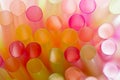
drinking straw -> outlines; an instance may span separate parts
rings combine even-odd
[[[113,19],[112,24],[116,29],[114,30],[117,30],[117,28],[120,29],[119,27],[120,23],[120,15],[118,15]],[[116,34],[116,31],[115,32]]]
[[[14,23],[15,27],[17,27],[22,24],[26,23],[25,10],[26,12],[26,6],[23,1],[19,0],[13,1],[15,0],[13,0],[10,5],[10,11],[14,14],[13,18],[14,16]]]
[[[32,30],[28,24],[23,24],[19,25],[16,29],[16,39],[22,41],[25,45],[32,41],[33,41],[32,32]]]
[[[86,75],[78,68],[73,66],[69,67],[65,72],[65,80],[85,80]]]
[[[1,6],[1,10],[5,10],[10,11],[9,7],[10,5],[13,0],[8,0],[10,1],[6,0],[2,1],[4,0],[0,0]]]
[[[119,80],[120,78],[120,71],[115,78],[115,80]]]
[[[46,29],[48,29],[52,38],[51,37],[54,48],[55,47],[60,47],[60,36],[62,29],[62,25],[63,27],[61,19],[59,16],[53,15],[49,17],[48,17],[46,21]]]
[[[5,68],[14,79],[21,80],[31,80],[30,76],[29,75],[25,69],[26,68],[22,66],[22,64],[15,58],[11,57],[6,60],[5,61]]]
[[[69,47],[65,50],[64,55],[65,59],[69,62],[72,63],[77,62],[80,58],[79,52],[80,53],[79,49],[78,49],[75,47],[71,47],[73,46]]]
[[[80,10],[84,13],[89,14],[95,11],[96,7],[96,4],[95,0],[90,0],[92,1],[86,0],[81,0],[79,4],[79,6]]]
[[[65,80],[63,76],[61,74],[57,73],[53,73],[49,76],[49,80]]]
[[[8,53],[8,48],[7,48],[11,42],[15,39],[15,32],[14,34],[15,30],[13,23],[13,17],[12,13],[6,10],[2,10],[4,11],[0,11],[0,23],[1,27],[0,25],[1,29],[3,42],[3,46],[1,48],[1,54],[2,52],[1,56],[5,59],[7,59],[10,55]]]
[[[97,51],[96,53],[96,51],[95,47],[91,45],[85,45],[81,48],[80,53],[81,61],[82,59],[84,66],[85,64],[85,72],[87,69],[87,74],[90,75],[95,76],[99,76],[100,72],[100,70],[97,64],[96,63],[95,59]]]
[[[50,44],[51,40],[49,31],[45,29],[39,29],[34,33],[34,37],[35,41],[44,46],[48,44]]]
[[[3,67],[4,66],[4,62],[2,57],[0,55],[0,67]]]
[[[105,23],[101,25],[98,29],[98,34],[101,38],[106,39],[107,39],[113,36],[114,31],[114,27],[110,24],[109,23]]]
[[[5,48],[3,41],[2,30],[2,26],[0,24],[0,56],[4,57],[7,56],[2,53],[5,51],[6,51]]]
[[[37,0],[38,5],[42,10],[43,13],[47,12],[46,11],[46,8],[47,0]],[[44,16],[45,15],[43,15],[43,16]]]
[[[119,26],[119,22],[118,23],[116,23],[117,26],[116,25],[115,31],[113,37],[118,43],[120,39],[120,35],[119,32],[120,32],[120,27],[118,27]],[[118,24],[118,25],[117,24]]]
[[[77,45],[78,37],[77,32],[74,30],[69,28],[67,29],[66,29],[62,32],[61,37],[61,49],[65,50],[68,46],[72,46],[75,45],[73,46]]]
[[[97,77],[98,79],[99,80],[108,80],[106,76],[103,74],[101,74],[101,75]]]
[[[41,8],[40,8],[37,6],[30,6],[26,11],[26,15],[29,20],[33,22],[36,22],[42,19],[43,15]]]
[[[38,29],[34,34],[34,40],[41,45],[42,51],[42,53],[39,58],[43,61],[47,68],[49,68],[49,57],[50,51],[52,47],[51,39],[50,34],[48,31],[49,30],[43,29]]]
[[[29,54],[25,51],[25,47],[23,43],[20,41],[14,41],[10,44],[9,49],[9,51],[12,57],[16,58],[24,65],[26,65],[26,61],[27,62],[29,58]]]
[[[5,52],[6,51],[5,46],[3,39],[2,26],[0,24],[0,52]],[[3,56],[2,53],[1,55]]]
[[[119,69],[117,65],[118,64],[116,64],[112,62],[109,62],[105,64],[103,68],[103,74],[109,79],[111,79],[116,80],[114,79],[118,76],[119,72]]]
[[[29,7],[34,5],[38,5],[38,0],[29,0],[31,1],[27,0],[20,0],[23,1],[26,6],[26,8],[30,8]]]
[[[82,28],[83,28],[85,24],[85,20],[83,16],[79,14],[74,14],[69,18],[69,22],[68,23],[70,27],[71,28],[77,31],[78,31]]]
[[[101,50],[103,52],[99,55],[103,58],[102,59],[106,60],[110,60],[115,53],[116,53],[117,47],[115,40],[111,39],[107,39],[109,40],[104,40],[101,44]]]
[[[91,26],[93,26],[97,28],[102,24],[107,22],[112,22],[113,18],[116,17],[109,12],[109,8],[108,7],[110,4],[109,4],[111,2],[108,0],[108,1],[103,1],[103,0],[96,0],[95,2],[96,2],[97,5],[96,7],[96,10],[92,13],[91,23],[90,24],[91,24]],[[100,5],[104,4],[103,6]],[[102,13],[101,12],[102,12]],[[101,14],[100,13],[101,13]],[[100,16],[99,16],[100,15]]]
[[[41,60],[37,58],[32,58],[34,59],[30,59],[27,63],[27,70],[30,74],[32,76],[33,80],[48,80],[49,75],[50,75],[48,71],[44,65],[41,61]]]
[[[13,23],[13,14],[11,12],[7,11],[3,10],[5,11],[0,11],[0,22],[2,29],[3,38],[5,47],[9,47],[8,46],[11,42],[12,41],[13,41],[15,36],[14,35],[14,31],[15,29]],[[9,36],[10,35],[12,36]]]
[[[62,0],[61,7],[62,10],[64,14],[65,14],[69,15],[70,13],[70,15],[75,13],[77,8],[75,1],[71,0]],[[71,9],[70,7],[71,5]]]
[[[62,53],[61,49],[57,48],[52,48],[50,52],[49,62],[50,61],[49,63],[52,71],[54,72],[63,74],[65,70],[68,65],[69,64],[65,64],[65,61],[63,51]]]
[[[33,33],[34,32],[38,29],[44,27],[43,23],[43,19],[42,19],[43,17],[43,13],[40,7],[36,6],[38,5],[34,5],[32,6],[31,6],[28,8],[27,9],[25,13],[26,13],[26,18],[27,16],[28,22],[29,24],[32,29]]]
[[[90,76],[85,79],[86,80],[99,80],[97,78],[93,76]]]
[[[60,17],[56,15],[51,15],[51,16],[47,18],[46,23],[46,28],[50,31],[60,31],[62,27],[62,22]]]
[[[30,42],[26,47],[26,52],[29,54],[30,58],[35,58],[40,56],[41,52],[41,48],[40,44],[39,44],[36,42]]]
[[[20,41],[15,41],[11,43],[9,47],[9,50],[10,52],[13,57],[19,57],[24,53],[25,49],[25,48],[24,44]]]
[[[59,0],[60,1],[56,0],[58,1],[58,3],[54,3],[54,4],[50,2],[52,1],[56,2],[53,0],[49,1],[51,0],[47,0],[46,5],[46,10],[44,14],[44,18],[45,22],[46,20],[49,16],[56,15],[61,15],[61,1]],[[49,13],[49,14],[48,15],[48,13]]]
[[[80,54],[78,53],[80,53],[79,49],[73,46],[71,46],[67,48],[64,52],[64,56],[67,61],[68,62],[72,65],[73,65],[80,68],[82,71],[83,67],[82,65],[83,65],[80,59]]]
[[[93,29],[92,29],[89,27],[85,27],[81,29],[78,34],[79,35],[79,39],[84,42],[87,42],[93,39],[94,33]]]
[[[5,69],[1,68],[0,69],[0,80],[13,80]]]
[[[0,5],[0,12],[1,10],[1,3]]]
[[[119,6],[120,2],[119,0],[117,0],[113,1],[115,0],[111,0],[109,6],[109,11],[113,14],[120,14],[120,4]]]

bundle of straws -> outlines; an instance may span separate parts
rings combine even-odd
[[[120,0],[0,0],[0,80],[120,80],[120,62],[119,64],[120,58]]]

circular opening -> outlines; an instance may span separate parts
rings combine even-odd
[[[40,8],[37,6],[31,6],[27,9],[26,14],[27,17],[30,21],[35,22],[40,21],[42,19],[43,15],[41,8]]]
[[[24,44],[20,41],[15,41],[11,43],[9,47],[9,50],[10,52],[13,57],[19,57],[24,53],[25,49],[25,48]]]
[[[69,47],[65,50],[64,54],[65,58],[68,62],[73,62],[71,63],[76,62],[80,59],[80,57],[79,53],[80,53],[79,49],[78,49],[75,47]]]
[[[36,58],[32,59],[30,59],[27,63],[27,68],[28,72],[35,73],[37,73],[41,71],[43,66],[42,62],[38,59]]]
[[[103,54],[108,55],[113,55],[116,51],[116,44],[113,40],[109,39],[104,41],[103,41],[101,45],[101,49],[103,53]]]
[[[96,55],[96,50],[94,46],[90,45],[85,45],[81,48],[80,53],[80,55],[82,59],[86,60],[90,60],[94,58]]]

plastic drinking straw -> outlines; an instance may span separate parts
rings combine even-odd
[[[69,18],[69,22],[68,23],[70,27],[71,28],[77,31],[78,31],[84,27],[85,25],[85,20],[83,16],[79,14],[74,14]]]
[[[94,31],[89,27],[85,27],[81,29],[78,34],[79,35],[79,39],[84,42],[87,42],[93,39],[94,33]]]
[[[71,46],[67,48],[64,52],[64,56],[65,58],[70,64],[80,68],[82,71],[83,67],[82,65],[83,65],[80,59],[80,52],[78,48]]]
[[[107,39],[113,36],[114,32],[114,28],[111,24],[107,23],[105,23],[101,25],[98,29],[98,34],[101,38],[106,39]]]
[[[3,39],[2,28],[1,24],[0,27],[0,54],[3,58],[7,58],[8,56],[8,55],[4,53],[6,51]]]
[[[50,32],[52,39],[51,37],[53,45],[56,47],[60,47],[60,36],[63,24],[62,26],[62,23],[61,18],[59,16],[53,15],[49,17],[48,17],[46,21],[46,27],[49,31]]]
[[[50,2],[50,0],[48,0],[47,0],[46,5],[46,10],[44,14],[44,21],[46,21],[46,20],[49,16],[56,15],[61,15],[61,1],[59,0],[60,1],[59,2],[54,4]],[[55,1],[53,0],[51,0],[51,1]],[[49,13],[49,14],[48,15],[48,13]],[[57,0],[57,1],[58,1],[58,0]]]
[[[36,42],[30,42],[26,47],[26,52],[29,54],[30,58],[36,58],[40,56],[41,52],[41,48],[40,44],[39,44]]]
[[[40,7],[36,6],[38,5],[34,5],[32,6],[31,6],[28,8],[27,9],[25,13],[26,13],[26,16],[28,20],[28,22],[31,27],[33,32],[34,32],[38,29],[44,27],[43,22],[43,13]]]
[[[57,73],[52,73],[49,77],[49,79],[47,80],[65,80],[63,76],[61,74]]]
[[[10,1],[6,0],[2,1],[4,0],[0,0],[1,6],[1,10],[5,10],[10,11],[9,7],[10,5],[13,0],[8,0]]]
[[[97,78],[93,76],[90,76],[85,79],[86,80],[99,80]]]
[[[25,45],[32,41],[33,41],[32,30],[29,25],[25,24],[22,24],[18,26],[16,30],[16,39],[22,41]]]
[[[77,62],[80,58],[79,52],[80,53],[79,49],[78,49],[75,47],[71,47],[73,46],[69,47],[65,50],[64,55],[65,59],[69,62],[72,63]]]
[[[32,76],[33,80],[48,80],[49,75],[50,75],[48,71],[44,65],[41,61],[41,60],[37,58],[32,58],[34,59],[30,59],[27,63],[27,69],[31,76]]]
[[[20,0],[24,2],[27,8],[29,8],[29,7],[34,5],[38,5],[38,0]]]
[[[26,6],[23,1],[19,0],[13,1],[15,0],[13,0],[10,5],[10,10],[14,15],[14,21],[15,27],[17,27],[22,24],[26,23],[26,15],[25,17]]]
[[[120,78],[120,70],[119,72],[115,78],[115,80],[119,80]]]
[[[106,76],[103,74],[101,74],[101,75],[97,77],[98,79],[99,80],[108,80]]]
[[[113,19],[112,24],[114,27],[119,29],[120,21],[120,15],[118,15]],[[116,28],[116,30],[117,30],[117,29]],[[116,32],[116,31],[115,30],[115,32]]]
[[[0,55],[0,67],[3,67],[4,66],[4,62],[2,57]]]
[[[120,8],[120,4],[119,6],[120,2],[119,0],[114,0],[116,1],[112,0],[111,0],[109,6],[109,11],[113,14],[120,14],[120,9],[119,11]]]
[[[24,53],[25,49],[25,48],[24,44],[20,41],[15,41],[11,43],[9,47],[9,50],[11,54],[11,56],[15,57],[19,57]]]
[[[62,11],[67,14],[74,14],[76,11],[77,7],[75,1],[71,0],[62,0],[61,7]],[[70,7],[71,5],[71,9]]]
[[[95,11],[96,7],[96,3],[95,0],[90,0],[92,1],[88,0],[81,0],[79,6],[80,10],[84,13],[89,14]]]
[[[13,23],[13,14],[11,12],[7,11],[0,11],[0,22],[2,29],[3,38],[5,46],[8,47],[8,45],[12,42],[10,41],[14,40],[14,31],[15,29]],[[9,36],[10,35],[12,36]]]
[[[76,13],[77,9],[77,4],[76,6],[75,0],[62,0],[61,5],[61,15],[62,13],[61,17],[63,18],[61,18],[63,22],[63,26],[64,24],[63,28],[67,28],[70,27],[68,24],[69,19],[71,16],[72,15],[75,13]],[[71,9],[70,7],[71,5]]]
[[[47,68],[49,68],[49,65],[48,67],[49,63],[49,57],[50,51],[52,47],[50,33],[49,34],[48,30],[44,29],[38,29],[34,34],[34,40],[41,45],[42,51],[42,53],[39,58],[43,61]]]
[[[50,36],[51,38],[49,31],[45,29],[39,29],[34,33],[34,37],[35,41],[39,43],[40,44],[42,45],[40,46],[46,46],[44,45],[50,46],[46,44],[50,44],[51,40]]]
[[[1,10],[1,3],[0,5],[0,12]]]
[[[109,62],[105,64],[103,68],[103,74],[109,79],[111,79],[116,80],[114,79],[118,76],[119,72],[119,69],[117,65],[118,64],[116,64],[112,62]]]
[[[72,29],[68,28],[69,29],[66,29],[62,32],[61,37],[61,47],[63,48],[60,48],[64,50],[69,46],[73,46],[74,44],[74,46],[78,44],[76,44],[78,40],[78,36],[76,31]]]
[[[120,34],[118,33],[120,33],[120,29],[119,24],[120,26],[119,22],[118,21],[118,26],[116,22],[117,27],[116,25],[115,31],[113,37],[115,40],[119,42],[120,38]],[[120,17],[120,16],[119,15],[119,17]]]
[[[95,61],[96,53],[97,53],[95,47],[91,45],[85,45],[81,48],[80,53],[81,61],[82,59],[84,66],[85,64],[85,72],[87,70],[86,74],[87,73],[89,75],[95,76],[99,76],[100,72],[100,70],[97,64],[96,63],[98,62]]]
[[[85,80],[86,75],[82,72],[79,68],[71,66],[71,67],[68,68],[65,72],[65,80]]]
[[[109,5],[110,1],[110,0],[105,1],[101,0],[95,0],[97,5],[96,8],[96,10],[92,13],[91,24],[93,26],[97,28],[102,24],[106,22],[112,22],[112,21],[115,16],[110,13],[108,9],[108,7],[110,4]],[[105,4],[102,6],[100,5]],[[100,12],[101,14],[99,14]],[[101,13],[101,12],[102,12],[103,13]],[[99,15],[100,15],[100,16],[99,17]]]
[[[15,58],[11,57],[6,60],[5,61],[5,68],[14,79],[21,80],[31,80],[31,78],[25,69],[26,68],[21,65],[21,63]]]
[[[1,68],[0,69],[0,80],[13,80],[5,69]]]
[[[2,57],[5,59],[9,57],[10,56],[7,51],[8,51],[8,48],[7,48],[12,41],[14,40],[15,36],[14,31],[15,33],[15,29],[13,23],[13,16],[11,12],[3,10],[4,11],[0,11],[0,23],[2,32],[3,44],[3,48],[1,48],[2,53],[5,53],[1,55],[5,57]],[[11,36],[10,37],[10,35],[11,35]]]
[[[40,8],[37,6],[30,6],[26,11],[26,15],[29,20],[33,22],[36,22],[42,19],[43,15],[41,8]]]
[[[25,47],[23,43],[20,41],[14,41],[10,44],[9,49],[9,51],[12,57],[16,58],[24,65],[26,65],[26,61],[27,62],[29,58],[29,54],[25,51]]]
[[[37,0],[38,5],[42,10],[43,13],[45,13],[46,9],[47,0]],[[44,15],[43,14],[43,16],[44,16]]]
[[[52,48],[50,52],[49,62],[50,61],[49,63],[52,71],[53,72],[59,73],[63,74],[65,70],[69,65],[66,63],[65,62],[64,55],[62,51],[58,48]]]
[[[114,56],[117,50],[117,46],[115,40],[111,39],[107,39],[109,40],[104,40],[101,44],[101,52],[103,53],[100,53],[101,58],[104,60],[110,60],[113,56],[113,54]]]
[[[62,27],[62,22],[60,17],[56,15],[51,15],[53,16],[48,17],[46,21],[46,28],[50,31],[60,31]]]

